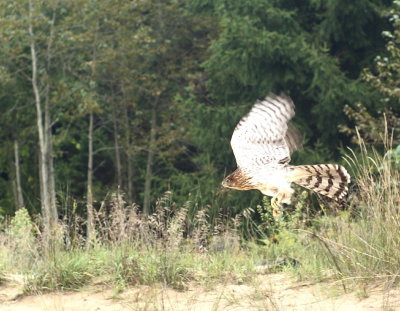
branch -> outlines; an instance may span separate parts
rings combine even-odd
[[[99,148],[94,151],[93,150],[93,155],[97,154],[99,152],[106,150],[115,150],[116,148],[114,147],[101,147],[103,148]],[[122,147],[117,148],[119,149],[122,149]]]

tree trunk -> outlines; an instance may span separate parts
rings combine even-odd
[[[21,184],[20,174],[19,155],[19,146],[18,141],[16,138],[14,141],[14,155],[15,175],[15,204],[16,210],[17,210],[24,207],[24,202]]]
[[[94,220],[93,201],[92,187],[93,179],[93,113],[94,112],[90,111],[89,116],[88,140],[88,160],[87,183],[87,238],[86,242],[87,248],[91,246],[95,240]]]
[[[144,196],[143,211],[146,215],[150,213],[150,206],[151,184],[153,176],[153,165],[155,150],[156,123],[157,115],[157,103],[155,103],[152,108],[151,113],[151,120],[150,139],[149,143],[147,160],[145,180]]]
[[[49,146],[50,139],[48,130],[43,123],[43,115],[39,90],[37,74],[38,69],[36,48],[35,47],[35,41],[32,22],[33,16],[33,4],[31,0],[29,2],[29,27],[28,29],[30,37],[30,46],[32,62],[32,85],[34,96],[37,118],[37,122],[39,145],[39,162],[40,178],[41,200],[42,212],[44,220],[44,240],[46,244],[52,237],[54,227],[57,219],[57,211],[55,207],[56,206],[51,204],[56,202],[52,200],[49,190],[53,186],[51,181],[49,181],[49,166],[48,155],[51,144]],[[44,108],[47,115],[47,123],[50,119],[48,106]]]
[[[150,213],[151,183],[153,178],[153,165],[156,146],[155,145],[156,132],[157,120],[157,108],[160,95],[155,99],[151,112],[150,135],[150,139],[148,151],[145,180],[144,196],[143,211],[146,215]],[[165,28],[163,15],[162,12],[162,2],[163,1],[159,0],[157,6],[159,29],[160,39],[163,40]],[[163,75],[159,72],[159,76]]]
[[[53,11],[47,49],[46,74],[46,89],[44,106],[45,126],[45,138],[47,147],[46,158],[46,164],[48,168],[48,190],[51,209],[50,207],[51,214],[52,212],[51,218],[56,220],[58,218],[57,211],[55,183],[54,162],[53,151],[52,128],[52,124],[50,110],[50,82],[51,80],[48,74],[50,72],[50,68],[52,56],[52,41],[54,37],[55,9]]]
[[[122,185],[121,174],[121,161],[119,144],[118,135],[118,131],[117,118],[116,113],[117,115],[116,108],[116,104],[117,103],[113,102],[113,111],[112,115],[113,121],[114,141],[115,157],[116,173],[115,171],[116,175],[117,189],[121,188],[123,189]]]
[[[88,159],[87,182],[87,233],[86,246],[91,247],[96,239],[95,223],[94,218],[93,195],[93,142],[94,120],[94,113],[93,111],[94,107],[89,106],[89,117],[88,140]],[[97,33],[99,25],[99,22],[97,21],[96,25],[93,45],[92,56],[91,78],[92,82],[95,77],[96,68],[97,52]]]
[[[129,124],[128,109],[126,104],[125,102],[124,109],[124,118],[125,136],[124,134],[125,142],[125,149],[124,147],[126,157],[127,177],[126,184],[127,182],[127,193],[129,202],[133,202],[135,198],[134,189],[134,183],[133,178],[134,174],[133,155],[132,145],[131,138],[131,133]]]

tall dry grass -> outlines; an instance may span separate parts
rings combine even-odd
[[[382,132],[382,144],[377,146],[367,145],[358,134],[359,146],[356,151],[351,150],[345,158],[351,173],[352,181],[347,203],[339,209],[333,203],[321,202],[321,211],[304,222],[299,222],[296,217],[287,217],[289,223],[266,222],[270,228],[274,229],[273,242],[270,238],[267,242],[266,254],[269,258],[276,261],[284,260],[293,264],[287,265],[283,268],[293,272],[301,279],[310,279],[320,281],[330,279],[336,279],[346,289],[353,286],[364,288],[376,282],[385,283],[389,286],[397,284],[400,279],[400,146],[393,146],[394,139],[385,128]],[[307,216],[300,204],[307,202],[301,200],[297,204],[295,210],[303,211],[302,217]]]
[[[377,280],[386,281],[390,284],[398,282],[400,275],[400,159],[393,158],[393,137],[385,130],[382,136],[382,145],[375,147],[366,145],[362,138],[358,134],[359,144],[358,154],[352,149],[346,159],[352,170],[353,183],[349,199],[349,209],[334,217],[330,216],[321,217],[315,220],[313,230],[303,230],[303,233],[308,231],[308,238],[314,239],[314,243],[318,244],[319,254],[317,261],[322,262],[322,267],[334,273],[336,277],[349,283],[362,284],[367,284]],[[320,258],[325,256],[325,260]]]
[[[25,292],[33,292],[58,289],[74,289],[94,281],[114,285],[117,291],[129,285],[161,283],[182,290],[191,280],[208,284],[224,280],[239,282],[252,276],[258,256],[248,249],[242,250],[240,242],[238,217],[232,220],[221,217],[214,220],[209,217],[209,205],[201,209],[190,201],[180,207],[172,201],[172,194],[168,192],[155,203],[155,213],[148,215],[141,213],[137,205],[128,205],[119,191],[112,194],[103,201],[99,210],[95,212],[95,237],[91,242],[85,240],[86,220],[73,212],[61,221],[53,238],[54,243],[49,247],[42,244],[40,232],[40,219],[33,221],[25,210],[19,210],[11,222],[3,223],[4,229],[0,233],[0,273],[6,275],[18,274],[25,277]]]

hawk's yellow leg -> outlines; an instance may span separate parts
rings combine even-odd
[[[276,196],[271,199],[271,203],[273,215],[275,218],[280,216],[282,213],[281,208],[282,206],[278,197]]]

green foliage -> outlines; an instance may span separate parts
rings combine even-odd
[[[284,91],[292,96],[296,105],[296,116],[294,121],[305,136],[305,147],[293,155],[293,163],[322,163],[326,161],[338,161],[339,150],[337,146],[347,145],[350,141],[338,133],[338,124],[348,123],[342,111],[345,105],[363,99],[367,106],[374,110],[378,93],[372,89],[359,77],[363,67],[370,64],[374,55],[383,51],[384,43],[380,33],[387,26],[386,19],[380,16],[380,10],[388,7],[389,3],[377,5],[374,1],[359,1],[354,3],[309,1],[298,2],[276,1],[193,1],[192,6],[203,14],[216,14],[219,24],[218,33],[209,46],[209,57],[202,63],[207,75],[203,85],[193,84],[189,90],[193,97],[181,99],[185,117],[191,121],[189,134],[197,152],[192,156],[199,171],[191,175],[200,186],[203,196],[210,197],[221,179],[213,176],[224,175],[236,169],[230,152],[229,139],[237,123],[255,101],[271,91],[278,92]],[[255,193],[234,193],[230,192],[224,199],[223,207],[227,205],[236,210],[259,205],[261,197]],[[362,10],[367,11],[360,20],[355,18]],[[371,23],[378,27],[370,27]]]
[[[398,214],[400,149],[397,140],[399,100],[399,1],[334,1],[194,0],[84,1],[32,0],[34,10],[29,18],[28,2],[0,1],[0,103],[3,112],[0,116],[0,215],[14,215],[16,191],[16,160],[20,163],[22,189],[27,209],[17,210],[15,216],[0,232],[0,274],[23,273],[27,279],[26,292],[77,288],[100,276],[120,289],[131,284],[153,284],[159,282],[182,290],[190,279],[212,284],[215,279],[243,282],[253,275],[256,263],[266,257],[286,264],[278,266],[296,271],[300,277],[372,278],[383,272],[395,279],[399,263]],[[255,101],[272,91],[289,93],[296,103],[296,125],[305,136],[305,147],[293,155],[292,164],[335,161],[354,135],[353,124],[357,125],[362,137],[376,145],[380,137],[381,120],[385,111],[389,129],[394,128],[394,144],[379,144],[380,151],[370,155],[364,146],[349,164],[359,168],[351,175],[356,181],[350,200],[351,211],[339,211],[305,192],[297,191],[292,204],[274,219],[269,201],[257,191],[220,191],[220,181],[237,166],[228,143],[234,127]],[[40,213],[36,121],[32,92],[29,22],[33,25],[38,56],[40,99],[49,103],[57,190],[61,220],[56,244],[52,250],[42,252],[38,224],[28,216]],[[89,115],[93,115],[95,226],[97,239],[92,248],[83,248],[85,237]],[[143,215],[139,205],[143,201],[146,178],[151,180],[153,214]],[[263,244],[246,249],[241,246],[241,238],[257,236]],[[20,159],[14,159],[14,141],[20,145]],[[153,168],[148,176],[147,163]]]
[[[121,196],[113,195],[110,202],[105,202],[107,208],[96,215],[95,227],[97,239],[93,247],[84,247],[85,243],[76,239],[75,235],[83,230],[85,224],[66,218],[59,223],[60,237],[54,240],[59,243],[50,251],[31,254],[31,250],[25,247],[19,249],[20,260],[15,261],[14,245],[18,244],[21,234],[25,235],[26,228],[32,228],[32,224],[26,211],[19,212],[10,229],[10,233],[0,232],[0,269],[0,274],[13,273],[22,274],[25,279],[25,292],[30,293],[61,289],[77,289],[95,280],[115,287],[116,291],[123,290],[126,286],[142,284],[147,285],[160,284],[182,290],[193,280],[211,285],[220,280],[240,283],[249,279],[254,274],[254,267],[260,260],[262,253],[259,246],[241,249],[238,227],[239,220],[220,219],[215,225],[208,216],[209,208],[200,209],[193,217],[188,211],[189,204],[179,208],[172,200],[168,193],[158,200],[156,211],[151,215],[142,215],[136,207],[127,206]],[[32,245],[40,245],[40,236],[32,236]],[[24,262],[21,258],[28,258],[29,266]]]
[[[362,66],[351,69],[343,65],[349,61],[342,58],[358,58],[358,64],[362,64],[368,56],[348,47],[346,42],[356,42],[369,51],[373,45],[382,46],[382,40],[376,40],[378,35],[374,29],[369,29],[367,25],[372,22],[381,22],[379,15],[371,1],[348,4],[331,2],[317,6],[311,4],[301,5],[288,5],[281,1],[268,2],[255,0],[248,2],[238,0],[227,4],[223,1],[218,1],[215,10],[220,17],[221,32],[218,38],[212,42],[210,49],[211,54],[204,67],[210,74],[208,85],[213,96],[222,102],[239,103],[246,101],[250,103],[271,91],[289,91],[295,98],[298,115],[307,120],[307,127],[311,128],[316,127],[324,143],[337,140],[335,124],[342,122],[341,109],[346,102],[351,103],[354,99],[359,98],[366,89],[357,79]],[[351,18],[364,9],[368,12],[362,19]],[[348,38],[349,33],[346,28],[356,29],[360,32],[350,32],[355,35],[354,41]],[[364,32],[369,31],[368,39],[374,39],[366,43]],[[346,20],[342,20],[344,11]],[[328,12],[325,16],[322,12]]]
[[[75,201],[77,210],[84,217],[87,180],[89,114],[93,114],[94,205],[98,210],[107,194],[118,188],[125,193],[127,201],[142,204],[146,178],[152,180],[152,207],[164,191],[173,191],[175,200],[182,203],[189,199],[202,205],[211,204],[214,219],[221,212],[227,217],[261,204],[261,195],[257,192],[219,192],[222,177],[235,169],[235,161],[229,145],[230,136],[239,119],[246,113],[254,101],[272,91],[289,93],[296,102],[296,123],[306,137],[305,149],[292,156],[294,163],[314,163],[337,159],[339,152],[337,148],[348,143],[349,139],[338,134],[337,125],[353,123],[343,117],[342,108],[358,101],[374,112],[379,95],[358,78],[363,68],[371,65],[375,55],[383,55],[386,44],[380,33],[388,28],[387,36],[397,36],[380,12],[391,9],[390,3],[373,1],[287,1],[235,0],[157,1],[153,0],[127,1],[66,2],[32,0],[34,7],[32,18],[38,56],[40,98],[50,105],[51,125],[60,216],[69,215]],[[27,208],[31,214],[40,212],[39,195],[36,119],[32,93],[27,3],[4,1],[0,4],[0,35],[2,39],[0,50],[0,91],[1,105],[5,112],[0,116],[2,141],[0,163],[0,212],[8,215],[14,212],[15,188],[14,141],[19,141],[22,188]],[[156,136],[150,146],[150,134],[152,127]],[[148,162],[152,168],[152,176],[146,176]],[[155,152],[151,162],[148,157],[150,149]],[[152,111],[157,113],[152,125]],[[392,86],[397,81],[392,75]]]
[[[10,226],[10,234],[11,238],[18,240],[31,240],[33,237],[33,224],[29,215],[28,211],[24,208],[23,208],[21,209],[20,209],[16,212],[14,217],[11,221]]]
[[[388,151],[388,158],[392,160],[394,164],[397,168],[400,168],[400,145],[398,145],[395,149]]]
[[[304,190],[298,193],[300,194],[294,196],[292,204],[281,208],[280,214],[276,214],[271,205],[269,197],[264,197],[262,206],[257,206],[257,210],[260,215],[261,219],[259,226],[260,232],[266,235],[266,239],[260,240],[267,245],[277,242],[279,243],[278,236],[280,232],[288,229],[293,230],[303,228],[310,224],[311,219],[320,211],[322,204],[320,204],[317,212],[313,210],[314,203],[310,196],[309,191]]]
[[[400,144],[399,136],[400,120],[400,94],[399,90],[400,66],[400,21],[399,17],[400,11],[400,2],[394,1],[392,8],[384,12],[385,16],[388,17],[393,26],[393,30],[387,30],[382,33],[387,40],[385,54],[377,56],[374,61],[374,69],[365,68],[362,74],[362,78],[381,94],[378,110],[372,111],[365,106],[362,102],[357,102],[354,107],[346,105],[344,111],[348,118],[356,124],[357,130],[365,141],[372,144],[379,144],[382,142],[381,129],[381,124],[386,124],[394,139],[394,144]],[[356,131],[347,125],[342,125],[341,131],[351,136],[357,142],[357,135]]]
[[[274,233],[269,238],[263,241],[268,247],[265,256],[275,261],[281,258],[296,263],[289,268],[301,278],[321,280],[333,277],[342,281],[344,287],[356,285],[364,285],[377,280],[395,284],[398,280],[398,265],[400,258],[398,232],[400,228],[399,216],[400,196],[399,190],[400,178],[399,171],[396,163],[393,159],[390,140],[382,143],[388,148],[382,153],[374,149],[370,151],[360,138],[360,154],[347,156],[347,160],[352,170],[352,178],[356,186],[350,194],[350,210],[329,212],[329,207],[324,209],[322,214],[316,213],[305,223],[299,222],[295,213],[293,218],[287,218],[287,222],[283,221],[285,214],[277,220],[270,217],[266,220],[275,220],[268,228]],[[307,213],[303,210],[299,215],[303,220]],[[388,138],[387,133],[381,135]]]
[[[21,268],[29,270],[33,263],[36,257],[38,250],[38,246],[36,242],[33,229],[34,229],[34,225],[26,209],[24,208],[18,210],[14,216],[11,221],[8,229],[8,233],[6,245],[9,252],[8,254],[4,254],[6,262],[9,261],[9,263],[5,264],[6,268],[10,263],[10,267],[13,266],[12,262],[18,262]]]
[[[77,251],[70,251],[68,252],[57,252],[52,259],[50,257],[44,260],[42,258],[38,258],[36,264],[29,274],[26,275],[26,282],[24,285],[24,292],[32,294],[45,291],[62,290],[70,290],[79,288],[86,284],[90,283],[93,276],[92,273],[99,273],[98,267],[94,265],[91,254]]]
[[[112,267],[111,274],[117,287],[122,289],[129,285],[135,285],[140,284],[147,285],[151,285],[155,283],[161,283],[167,286],[178,289],[183,289],[192,278],[189,273],[189,269],[191,265],[189,256],[180,254],[174,251],[169,251],[165,249],[141,249],[140,244],[135,247],[124,246],[119,250],[123,252],[117,254],[112,260]]]
[[[364,77],[366,81],[370,82],[372,86],[388,97],[396,102],[397,106],[399,105],[400,95],[398,90],[399,86],[400,70],[400,19],[399,15],[400,11],[400,5],[399,1],[394,1],[391,9],[384,12],[386,16],[393,25],[393,31],[387,30],[382,33],[387,40],[386,49],[387,55],[384,56],[378,55],[375,60],[375,73],[367,69],[364,72]]]

